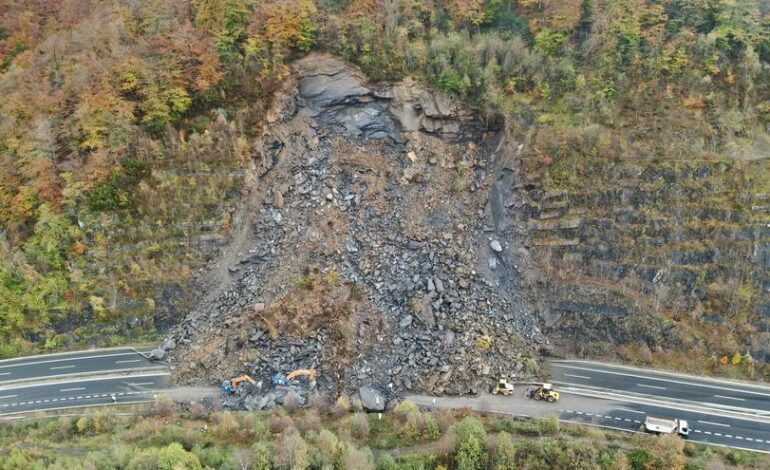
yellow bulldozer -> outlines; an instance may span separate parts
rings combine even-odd
[[[544,400],[550,403],[554,402],[559,400],[559,393],[553,390],[553,385],[549,383],[545,383],[533,390],[530,390],[529,394],[529,398],[537,400]]]
[[[492,394],[497,395],[509,396],[513,394],[514,388],[513,384],[509,382],[506,376],[501,376],[497,384],[492,390]]]

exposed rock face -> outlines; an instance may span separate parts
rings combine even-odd
[[[294,68],[298,76],[298,92],[304,103],[303,111],[328,126],[340,126],[350,135],[376,139],[387,138],[403,142],[402,132],[409,133],[419,131],[455,140],[474,140],[480,137],[483,127],[478,118],[472,113],[456,104],[446,96],[433,93],[415,81],[406,80],[391,87],[375,87],[367,85],[365,76],[358,70],[332,57],[316,55],[311,55],[295,63]]]
[[[411,81],[380,88],[367,84],[359,70],[331,56],[312,54],[296,64],[294,73],[269,114],[272,123],[254,146],[261,158],[252,191],[245,236],[235,237],[226,259],[234,264],[212,266],[210,281],[215,286],[214,272],[228,275],[221,286],[171,334],[177,345],[170,353],[178,381],[212,383],[243,372],[264,380],[276,373],[308,368],[317,369],[319,391],[352,393],[365,384],[388,395],[408,390],[454,393],[476,392],[487,386],[488,374],[512,374],[519,358],[547,341],[539,331],[519,270],[532,266],[521,239],[526,233],[519,198],[515,193],[517,146],[476,133],[482,126],[473,113]],[[489,246],[491,236],[501,244],[499,252]]]
[[[533,251],[551,277],[543,280],[543,301],[538,308],[549,336],[571,352],[602,354],[606,343],[636,345],[647,351],[681,350],[691,353],[680,357],[687,361],[748,351],[757,359],[770,361],[770,300],[768,274],[770,237],[767,192],[751,180],[765,179],[761,164],[710,160],[678,162],[572,162],[579,176],[560,183],[556,189],[546,181],[531,180],[527,196],[528,229]]]

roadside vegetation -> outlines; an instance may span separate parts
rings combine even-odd
[[[393,412],[380,415],[362,413],[358,405],[342,400],[331,404],[316,399],[313,409],[267,413],[233,413],[209,410],[200,405],[179,409],[170,402],[162,401],[151,408],[135,407],[133,414],[117,414],[107,409],[90,413],[3,423],[0,427],[0,469],[140,469],[144,470],[223,469],[342,469],[346,470],[447,469],[469,470],[526,468],[531,469],[684,470],[724,468],[766,469],[770,462],[766,455],[690,444],[671,436],[655,437],[622,433],[559,423],[554,417],[538,421],[520,421],[491,416],[480,416],[467,412],[423,412],[409,402],[401,402]]]

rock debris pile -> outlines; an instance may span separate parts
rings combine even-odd
[[[537,327],[521,271],[532,267],[523,240],[525,233],[515,175],[516,147],[494,132],[483,133],[484,125],[472,112],[412,81],[374,87],[356,68],[328,55],[312,54],[295,64],[294,73],[270,110],[264,135],[255,143],[256,175],[245,198],[246,214],[226,256],[198,281],[213,293],[168,335],[174,347],[161,349],[175,367],[175,380],[180,383],[213,383],[245,372],[262,381],[275,374],[310,368],[318,370],[317,391],[328,395],[356,393],[377,409],[375,394],[384,393],[383,399],[408,391],[456,394],[474,392],[494,381],[496,374],[525,373],[526,357],[547,341]],[[274,389],[252,392],[235,406],[260,409],[280,400]]]

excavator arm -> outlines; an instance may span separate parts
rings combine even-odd
[[[243,376],[236,377],[232,379],[231,380],[231,384],[234,389],[239,383],[246,382],[246,381],[252,384],[252,385],[256,385],[256,381],[249,376],[247,375],[241,375]]]
[[[317,371],[312,369],[308,369],[306,370],[296,370],[287,375],[286,380],[290,381],[297,377],[302,376],[307,376],[311,381],[316,379]]]

